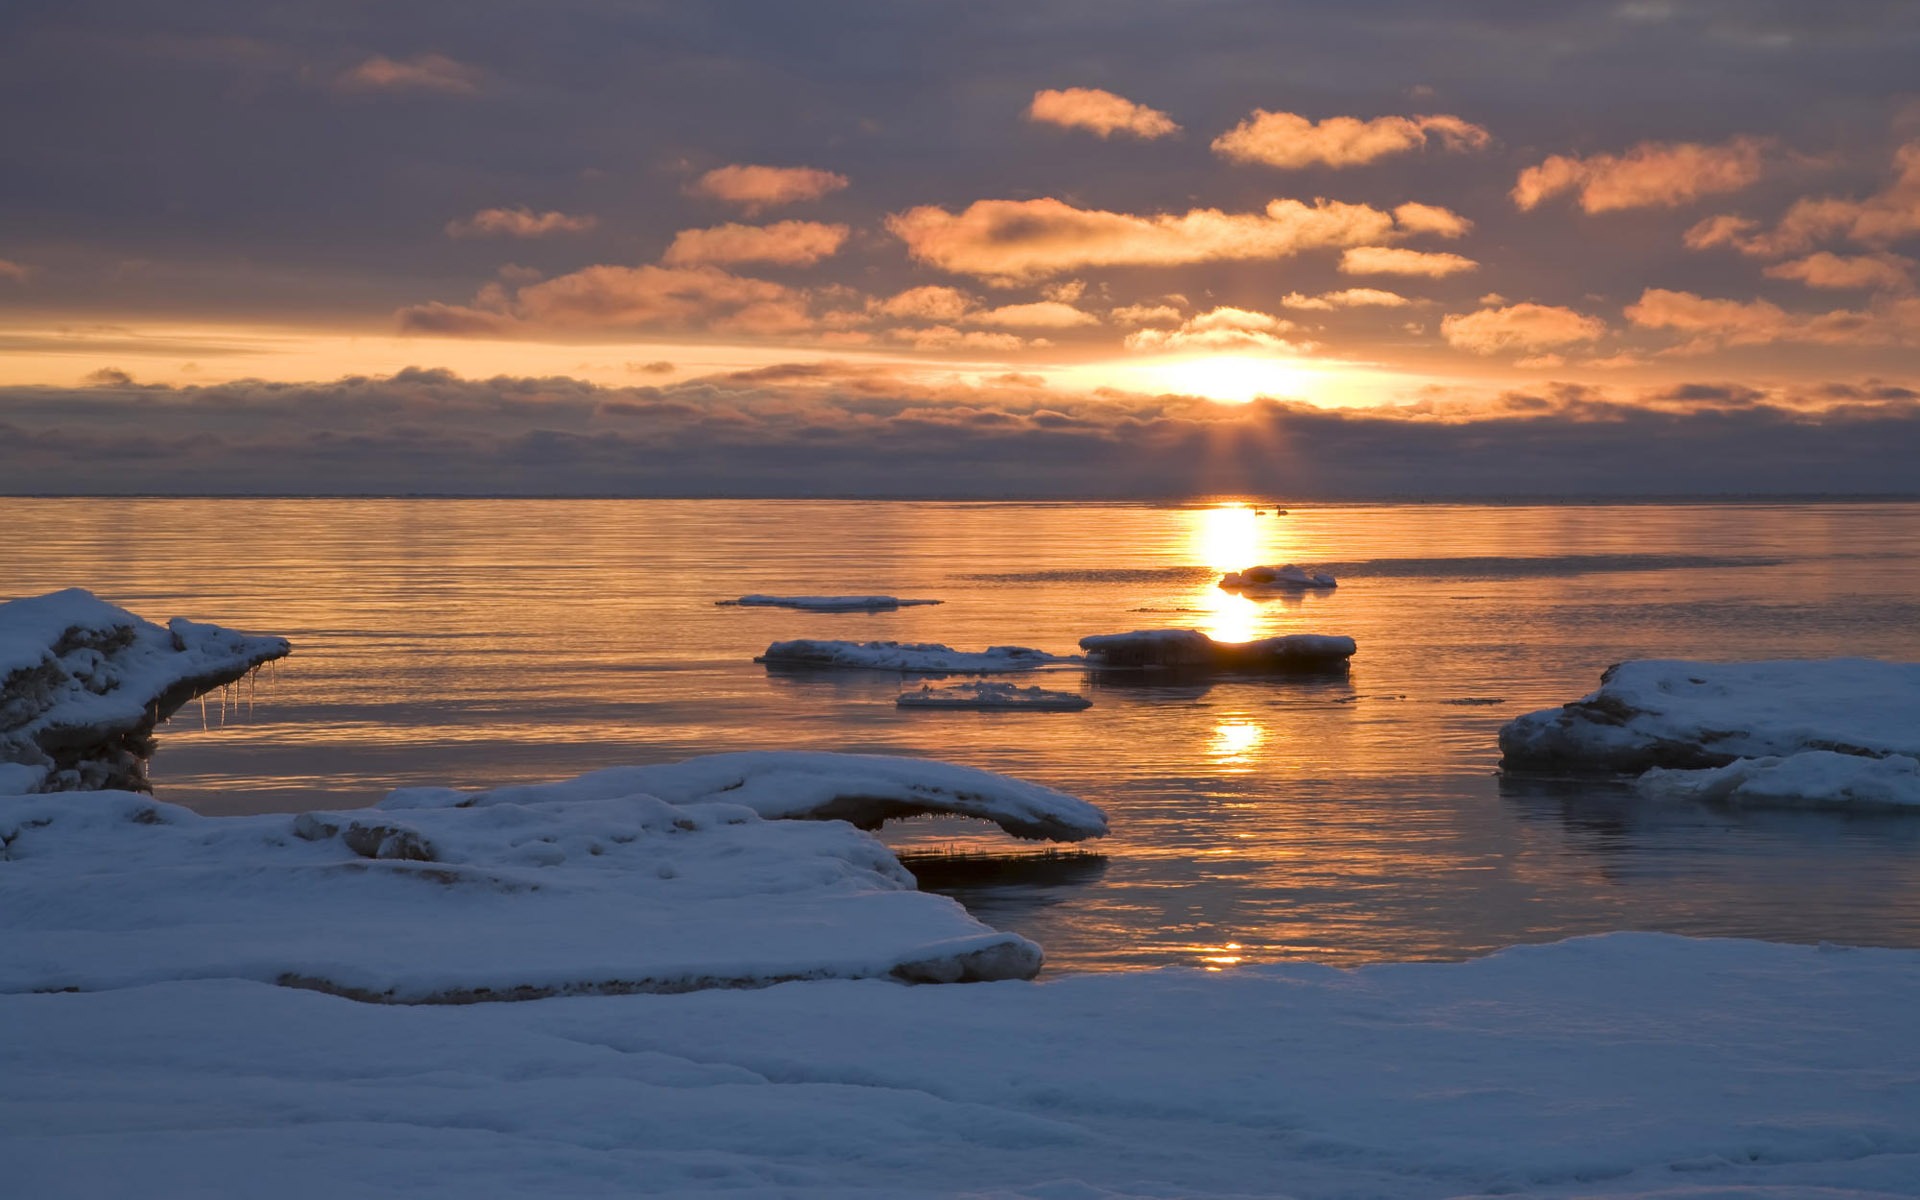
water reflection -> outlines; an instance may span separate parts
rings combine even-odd
[[[1209,745],[1209,752],[1221,767],[1244,769],[1264,739],[1266,731],[1262,726],[1244,718],[1235,717],[1215,726]]]

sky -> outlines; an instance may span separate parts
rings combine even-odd
[[[1915,492],[1920,458],[1920,8],[1908,0],[1242,3],[1207,0],[927,3],[241,3],[17,2],[0,21],[0,491],[1160,497],[1236,493],[1307,497]]]

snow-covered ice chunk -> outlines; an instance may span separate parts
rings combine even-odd
[[[289,654],[289,643],[282,638],[253,636],[176,617],[164,629],[78,588],[0,603],[0,763],[28,769],[0,773],[0,784],[9,792],[110,787],[146,788],[145,762],[153,750],[152,729],[191,698],[239,679],[262,663]]]
[[[1638,772],[1654,766],[1693,769],[1726,765],[1736,759],[1790,755],[1810,749],[1873,757],[1900,754],[1920,757],[1920,665],[1861,659],[1832,659],[1718,663],[1677,660],[1637,660],[1614,665],[1603,674],[1601,688],[1572,704],[1522,715],[1501,728],[1499,742],[1508,766],[1561,767]]]
[[[983,674],[1015,672],[1080,661],[1075,657],[1054,655],[1028,647],[994,646],[982,651],[961,651],[938,643],[904,643],[892,641],[855,642],[832,640],[797,639],[772,643],[755,661],[772,666],[811,668],[864,669],[927,674]]]
[[[0,992],[110,989],[178,979],[249,979],[392,1003],[452,1003],[562,995],[762,986],[788,980],[879,977],[919,983],[1032,977],[1042,964],[1039,946],[984,926],[951,899],[924,892],[883,843],[841,821],[767,819],[956,812],[993,819],[1026,836],[1086,837],[1105,832],[1105,819],[1091,805],[1035,785],[948,764],[842,755],[769,753],[714,756],[651,768],[604,771],[566,782],[475,793],[411,788],[361,812],[211,818],[124,791],[0,798]]]
[[[906,599],[884,595],[786,596],[754,594],[716,602],[719,606],[774,607],[823,612],[872,612],[891,611],[904,607],[937,605],[943,602],[937,599]]]
[[[1920,759],[1902,755],[1875,758],[1829,751],[1804,751],[1793,755],[1738,759],[1722,767],[1693,770],[1653,768],[1638,778],[1637,787],[1643,795],[1662,800],[1685,800],[1745,807],[1920,811]]]
[[[681,807],[715,804],[746,808],[766,819],[797,818],[846,821],[862,828],[876,828],[886,820],[926,815],[958,815],[992,822],[1013,836],[1032,840],[1079,841],[1107,834],[1107,821],[1101,809],[1074,796],[1019,779],[965,766],[918,758],[805,751],[754,751],[707,755],[665,764],[609,768],[558,783],[512,786],[472,793],[448,789],[400,789],[383,801],[380,808],[473,807],[605,798],[642,793]]]
[[[1091,700],[1076,693],[1044,689],[1036,686],[1022,687],[1006,682],[973,682],[935,688],[924,684],[919,690],[900,694],[895,702],[899,707],[930,709],[1017,709],[1053,711],[1079,711],[1091,706]]]
[[[0,1155],[8,1197],[227,1197],[530,1200],[676,1195],[1097,1200],[1279,1196],[1308,1200],[1521,1196],[1615,1200],[1888,1200],[1920,1193],[1920,1101],[1914,1093],[1914,1013],[1920,1009],[1920,952],[1618,934],[1508,951],[1467,963],[1391,963],[1340,971],[1304,962],[1222,971],[1107,972],[958,989],[833,980],[758,990],[576,998],[435,1008],[371,1005],[251,982],[210,980],[87,994],[0,997]]]
[[[1265,673],[1318,672],[1344,670],[1357,647],[1351,636],[1296,634],[1238,643],[1217,642],[1198,630],[1161,629],[1084,637],[1079,644],[1087,653],[1088,666],[1103,670],[1130,670],[1139,669]]]
[[[1328,589],[1337,587],[1337,581],[1332,574],[1307,570],[1292,563],[1281,566],[1262,565],[1250,567],[1238,572],[1229,572],[1222,577],[1218,586],[1224,589]]]

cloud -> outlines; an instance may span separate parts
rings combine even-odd
[[[1457,238],[1471,231],[1474,222],[1443,207],[1408,201],[1393,209],[1396,222],[1401,229],[1413,234],[1428,234],[1445,238]]]
[[[1373,246],[1361,246],[1344,251],[1338,269],[1345,274],[1390,274],[1439,278],[1476,269],[1479,265],[1476,261],[1457,254],[1413,251],[1408,249]]]
[[[1181,309],[1168,305],[1157,305],[1140,304],[1114,308],[1108,315],[1114,322],[1127,325],[1147,325],[1179,322],[1184,318]]]
[[[1047,328],[1062,329],[1099,324],[1099,317],[1068,304],[1050,300],[1032,303],[1009,305],[973,313],[965,318],[969,323],[1011,328]]]
[[[1339,115],[1317,123],[1294,113],[1257,110],[1250,116],[1212,142],[1214,153],[1237,162],[1256,163],[1283,168],[1301,168],[1319,165],[1340,168],[1372,163],[1382,158],[1423,148],[1433,136],[1446,151],[1480,150],[1492,142],[1487,130],[1453,115],[1393,116],[1365,120]]]
[[[1001,352],[1017,351],[1030,345],[1044,346],[1048,344],[1044,339],[1032,341],[1010,333],[982,331],[962,331],[946,325],[937,325],[932,327],[895,329],[889,334],[896,340],[905,342],[920,350],[935,350],[968,349]]]
[[[436,303],[406,307],[397,314],[403,332],[463,336],[501,336],[557,329],[619,331],[665,329],[768,334],[792,333],[812,328],[808,293],[775,282],[739,276],[711,266],[671,267],[594,265],[572,273],[521,287],[506,301],[503,290],[482,295],[502,298],[495,308],[453,306]]]
[[[34,273],[33,268],[15,261],[0,258],[0,280],[6,280],[18,283],[23,283],[28,281]]]
[[[373,56],[337,76],[334,82],[338,90],[359,93],[421,91],[448,95],[469,96],[478,94],[485,75],[479,68],[462,63],[438,53],[427,53],[399,61],[380,54]]]
[[[1029,121],[1087,130],[1104,139],[1120,133],[1147,141],[1179,133],[1181,128],[1165,113],[1101,89],[1071,88],[1037,91],[1025,115]]]
[[[1391,214],[1365,205],[1319,200],[1310,205],[1291,199],[1274,200],[1260,213],[1227,213],[1213,208],[1147,216],[1078,208],[1052,197],[1029,200],[981,200],[954,214],[935,206],[916,207],[888,217],[887,228],[905,243],[911,258],[943,269],[1000,284],[1025,282],[1090,266],[1156,266],[1287,257],[1309,249],[1358,245],[1387,239],[1397,234]]]
[[[449,237],[462,238],[503,236],[521,238],[540,238],[559,234],[580,233],[592,230],[599,223],[593,215],[570,215],[556,210],[536,214],[524,206],[512,209],[498,208],[481,210],[470,217],[448,222],[444,229]]]
[[[1855,346],[1920,344],[1920,297],[1883,298],[1863,310],[1844,309],[1808,314],[1790,312],[1767,300],[1744,301],[1701,297],[1695,293],[1650,288],[1624,313],[1632,323],[1643,328],[1673,331],[1688,339],[1675,348],[1679,353],[1697,353],[1724,347],[1789,342]]]
[[[671,266],[711,264],[720,265],[754,262],[806,267],[837,253],[850,234],[846,225],[798,221],[782,221],[767,226],[753,226],[731,223],[710,228],[679,231],[661,260]]]
[[[1608,330],[1604,321],[1567,308],[1525,302],[1502,308],[1485,309],[1469,314],[1451,314],[1441,321],[1441,333],[1450,346],[1486,356],[1505,351],[1536,352],[1600,339]],[[1516,365],[1537,367],[1561,365],[1561,361],[1545,362],[1538,358]]]
[[[706,172],[689,189],[692,193],[739,206],[749,215],[774,207],[817,199],[850,186],[846,175],[815,168],[754,165],[729,165]]]
[[[1281,335],[1297,328],[1292,322],[1266,313],[1232,307],[1219,307],[1188,319],[1175,330],[1141,329],[1129,334],[1124,340],[1127,349],[1146,352],[1199,349],[1216,350],[1251,349],[1287,352],[1297,352],[1310,348],[1310,344],[1291,341]]]
[[[1762,232],[1760,221],[1736,215],[1719,215],[1702,221],[1686,232],[1685,244],[1695,250],[1728,245],[1750,256],[1775,257],[1802,253],[1825,240],[1843,240],[1878,249],[1920,234],[1920,139],[1900,146],[1894,153],[1894,178],[1882,189],[1860,200],[1833,196],[1799,198],[1785,212],[1771,231]]]
[[[1588,214],[1642,207],[1676,207],[1706,195],[1737,191],[1758,181],[1763,171],[1763,153],[1770,144],[1766,139],[1741,136],[1722,144],[1641,142],[1620,155],[1598,154],[1584,158],[1556,155],[1521,171],[1510,195],[1518,209],[1531,210],[1550,197],[1567,192],[1577,193],[1580,208]]]
[[[943,286],[923,286],[906,290],[872,306],[872,311],[882,316],[904,319],[928,320],[942,322],[957,320],[973,306],[973,299],[957,289]]]
[[[1352,288],[1309,296],[1299,292],[1288,293],[1280,302],[1282,307],[1301,310],[1329,310],[1360,307],[1402,307],[1412,304],[1411,300],[1394,292],[1369,288]]]
[[[1902,290],[1911,286],[1912,260],[1893,255],[1857,256],[1840,256],[1823,250],[1803,258],[1773,264],[1763,270],[1766,277],[1798,280],[1810,287],[1824,289],[1853,289]]]
[[[438,336],[467,337],[508,337],[520,332],[520,323],[507,313],[477,307],[450,305],[439,301],[403,307],[396,315],[401,332]]]

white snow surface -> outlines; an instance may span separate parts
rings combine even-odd
[[[259,663],[288,654],[289,644],[282,638],[254,636],[176,617],[164,628],[76,588],[0,603],[0,763],[33,771],[32,780],[20,770],[0,771],[0,784],[10,791],[96,785],[138,772],[137,756],[122,740],[141,736],[191,696],[239,678]]]
[[[612,782],[604,772],[572,783],[473,796],[401,793],[407,807],[338,813],[209,818],[129,792],[82,792],[0,799],[0,992],[114,989],[167,980],[238,979],[311,987],[366,999],[420,1003],[578,993],[758,986],[786,979],[872,976],[921,981],[1029,977],[1040,967],[1040,949],[1021,937],[987,929],[951,899],[923,892],[886,846],[843,822],[762,819],[751,806],[710,800],[678,804]]]
[[[1509,763],[1524,765],[1566,765],[1635,772],[1654,766],[1693,769],[1724,765],[1738,758],[1789,756],[1812,749],[1875,757],[1897,754],[1920,757],[1920,664],[1844,659],[1714,663],[1679,660],[1642,660],[1620,663],[1603,674],[1601,688],[1573,704],[1523,715],[1502,728],[1499,741]]]
[[[1920,1069],[1912,1017],[1920,1008],[1920,953],[1617,934],[1503,952],[1471,963],[1376,965],[1348,971],[1298,963],[1210,974],[1179,969],[929,989],[866,981],[800,982],[762,990],[582,997],[448,1007],[381,1006],[228,978],[93,993],[0,995],[0,1162],[7,1194],[29,1197],[501,1198],[721,1194],[756,1197],[1021,1197],[1027,1200],[1279,1196],[1310,1200],[1424,1200],[1497,1194],[1624,1200],[1859,1200],[1920,1195]]]
[[[1691,770],[1655,768],[1638,777],[1637,786],[1642,794],[1661,800],[1683,800],[1746,807],[1880,810],[1920,812],[1920,760],[1903,754],[1877,758],[1823,751],[1805,751],[1794,755],[1741,759],[1722,767]]]
[[[783,596],[775,595],[754,594],[716,602],[719,606],[777,607],[811,611],[830,612],[862,611],[867,612],[891,611],[903,607],[939,605],[943,602],[937,599],[906,599],[885,595]]]
[[[1022,687],[1011,683],[982,681],[936,688],[925,684],[917,691],[902,693],[895,702],[899,707],[931,709],[1078,711],[1092,706],[1090,699],[1076,693],[1044,689],[1036,686]]]
[[[1217,585],[1224,589],[1258,589],[1265,588],[1295,590],[1310,589],[1329,589],[1337,587],[1337,580],[1331,574],[1307,570],[1292,563],[1280,566],[1265,565],[1249,567],[1237,572],[1227,572]]]
[[[800,639],[774,642],[754,661],[776,666],[812,668],[860,669],[929,674],[984,674],[1017,672],[1082,661],[1076,656],[1058,656],[1027,647],[995,646],[983,651],[961,651],[939,643],[906,643],[891,641],[856,642],[832,640]]]

